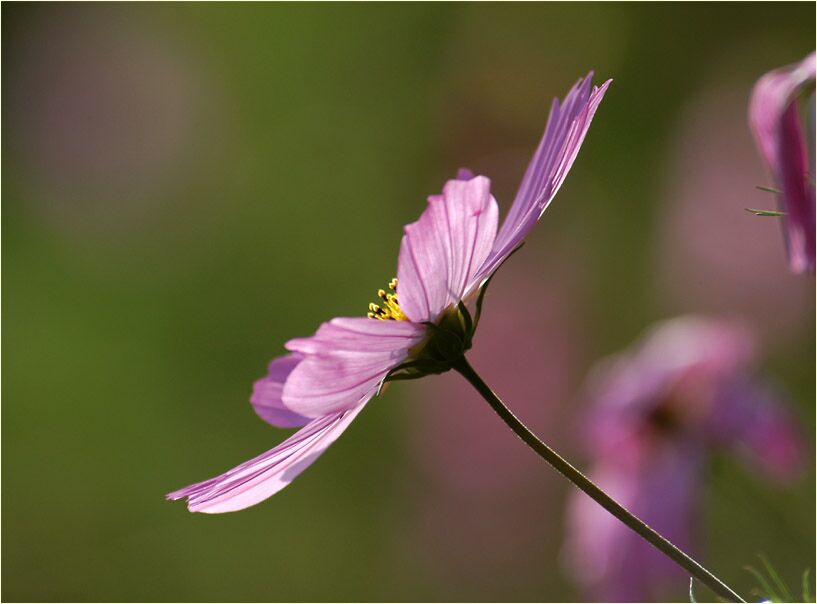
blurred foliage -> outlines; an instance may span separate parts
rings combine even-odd
[[[806,569],[801,575],[800,590],[797,594],[781,579],[778,573],[766,557],[759,556],[762,566],[762,570],[758,569],[753,566],[747,566],[746,570],[757,580],[757,586],[751,592],[753,596],[759,597],[762,601],[777,602],[814,602],[810,581],[810,570]]]

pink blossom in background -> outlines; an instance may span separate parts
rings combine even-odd
[[[739,323],[688,316],[659,323],[630,349],[599,364],[588,380],[590,406],[585,426],[585,448],[590,460],[589,477],[638,517],[682,549],[698,556],[701,546],[699,533],[704,469],[709,456],[716,452],[734,453],[746,462],[748,472],[760,473],[773,482],[787,482],[798,476],[805,463],[805,445],[792,414],[772,388],[754,376],[753,367],[757,353],[752,333]],[[667,588],[683,589],[689,575],[580,492],[573,492],[569,499],[565,559],[571,572],[589,597],[600,601],[644,601],[660,598]]]
[[[780,208],[786,214],[782,217],[790,267],[795,273],[809,272],[813,273],[815,269],[815,194],[813,157],[809,160],[804,130],[799,113],[799,95],[810,88],[813,92],[817,65],[813,51],[799,63],[771,71],[760,78],[753,89],[749,109],[749,122],[758,147],[779,191]]]
[[[543,468],[541,463],[512,432],[499,429],[495,414],[464,380],[446,374],[412,384],[408,394],[414,402],[408,410],[410,424],[406,432],[424,494],[413,498],[413,515],[407,522],[408,534],[404,537],[414,549],[424,552],[422,559],[432,573],[438,568],[463,575],[471,585],[478,586],[484,577],[494,577],[497,571],[513,572],[517,580],[533,580],[542,574],[529,560],[541,560],[549,548],[556,549],[556,533],[542,519],[556,514],[564,486],[558,475]],[[562,441],[581,356],[582,328],[575,309],[579,294],[569,252],[549,243],[550,254],[521,253],[510,260],[496,277],[485,299],[486,310],[470,361],[535,432],[555,445]]]
[[[500,229],[498,225],[498,206],[490,191],[490,180],[464,170],[446,184],[441,195],[429,196],[428,205],[418,221],[405,227],[398,260],[397,278],[389,285],[394,293],[378,292],[383,306],[370,305],[369,317],[336,318],[322,324],[314,336],[290,340],[285,345],[290,353],[271,361],[268,375],[257,382],[251,401],[260,417],[277,427],[304,426],[301,430],[271,450],[219,476],[170,493],[168,499],[187,498],[189,510],[216,513],[240,510],[266,499],[290,483],[332,444],[376,393],[389,373],[407,361],[438,363],[432,370],[419,369],[421,374],[449,370],[451,361],[442,349],[451,350],[439,334],[439,323],[448,322],[460,302],[472,308],[482,285],[524,239],[557,193],[574,161],[610,81],[594,88],[591,74],[577,82],[561,103],[554,99],[545,131],[523,178],[514,201]]]
[[[786,257],[780,242],[779,219],[754,217],[744,209],[768,207],[773,195],[754,188],[767,178],[741,110],[752,76],[738,77],[732,63],[727,63],[682,111],[674,139],[670,141],[664,188],[657,194],[662,198],[655,240],[655,270],[660,300],[670,312],[737,316],[748,322],[766,344],[778,346],[789,345],[809,329],[814,311],[814,285],[786,270]]]

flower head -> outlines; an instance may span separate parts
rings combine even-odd
[[[772,71],[760,78],[753,89],[749,109],[749,122],[761,154],[772,174],[780,193],[781,209],[784,213],[785,233],[791,270],[798,273],[815,271],[815,194],[813,156],[810,164],[798,107],[798,96],[810,86],[813,90],[815,79],[815,53],[812,52],[799,63]]]
[[[804,446],[791,415],[771,389],[751,375],[756,352],[752,335],[738,324],[684,316],[658,325],[633,349],[606,361],[590,377],[592,407],[586,422],[587,450],[593,462],[588,476],[624,506],[684,551],[697,549],[700,491],[706,460],[713,451],[731,451],[767,477],[778,481],[792,478],[803,467]],[[683,586],[689,577],[665,557],[581,493],[574,494],[568,506],[567,560],[577,579],[593,598],[605,601],[644,601],[662,597],[660,590],[670,585]]]
[[[397,279],[390,283],[391,293],[379,290],[380,303],[370,305],[368,317],[336,318],[321,325],[313,336],[290,340],[284,345],[290,353],[271,362],[267,376],[256,382],[251,401],[258,415],[277,427],[304,426],[301,430],[271,450],[215,478],[169,493],[168,499],[187,498],[189,510],[214,513],[239,510],[260,502],[287,485],[319,456],[342,433],[367,402],[378,393],[385,379],[410,378],[444,371],[469,348],[480,315],[481,293],[494,271],[518,247],[554,197],[572,165],[610,81],[599,87],[592,86],[590,73],[570,90],[562,103],[555,99],[542,139],[526,171],[508,216],[498,230],[498,204],[491,194],[489,178],[461,170],[457,178],[446,183],[441,194],[432,196],[419,220],[405,227],[398,260]]]

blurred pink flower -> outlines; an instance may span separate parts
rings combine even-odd
[[[658,194],[667,201],[661,212],[655,242],[657,248],[655,272],[660,285],[661,301],[668,312],[736,316],[748,323],[767,345],[784,346],[803,336],[814,310],[814,286],[785,269],[785,256],[780,245],[777,219],[754,217],[745,211],[746,207],[762,208],[769,204],[769,194],[755,188],[764,178],[763,165],[756,151],[743,114],[735,109],[745,103],[744,92],[752,75],[740,73],[738,59],[712,74],[713,81],[688,103],[679,120],[676,139],[671,145],[667,167],[666,191]]]
[[[323,324],[312,337],[292,339],[284,345],[291,353],[271,361],[268,376],[257,381],[251,402],[261,418],[278,427],[304,426],[301,430],[271,450],[219,476],[168,494],[169,499],[187,498],[189,510],[213,513],[236,511],[258,503],[284,488],[330,446],[378,391],[388,375],[400,367],[419,376],[446,371],[470,346],[474,328],[470,316],[457,310],[460,304],[476,306],[475,322],[480,318],[475,301],[484,284],[524,239],[557,193],[576,157],[596,111],[610,82],[594,88],[591,74],[577,82],[561,103],[554,99],[545,132],[526,171],[514,202],[498,231],[498,206],[490,191],[490,180],[464,171],[446,183],[442,195],[430,196],[428,205],[418,221],[407,226],[399,249],[398,278],[389,285],[395,293],[377,292],[384,306],[370,305],[369,317],[337,318]],[[399,303],[396,291],[399,279]]]
[[[749,107],[749,122],[759,150],[780,191],[779,197],[781,210],[785,213],[783,218],[790,269],[796,273],[815,272],[815,200],[814,171],[809,172],[809,160],[804,137],[804,129],[800,121],[798,97],[802,91],[814,86],[816,72],[815,53],[812,52],[799,63],[771,71],[759,79],[753,90]]]
[[[739,324],[693,317],[683,317],[657,324],[635,347],[602,363],[588,379],[592,406],[586,424],[586,449],[592,460],[589,477],[629,510],[685,551],[699,551],[699,521],[703,469],[709,456],[718,450],[740,454],[752,470],[760,470],[768,479],[779,482],[793,479],[803,467],[805,446],[792,415],[768,386],[756,380],[751,374],[756,352],[752,335]],[[643,601],[659,598],[666,587],[683,586],[689,577],[677,566],[584,495],[574,491],[569,501],[565,553],[569,569],[590,597],[603,601]]]

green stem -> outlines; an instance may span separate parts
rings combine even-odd
[[[532,449],[566,478],[615,517],[683,568],[699,581],[710,588],[713,592],[731,602],[746,602],[739,595],[705,568],[619,504],[546,444],[537,438],[505,405],[493,391],[488,387],[462,356],[453,366],[483,397],[510,428]]]

